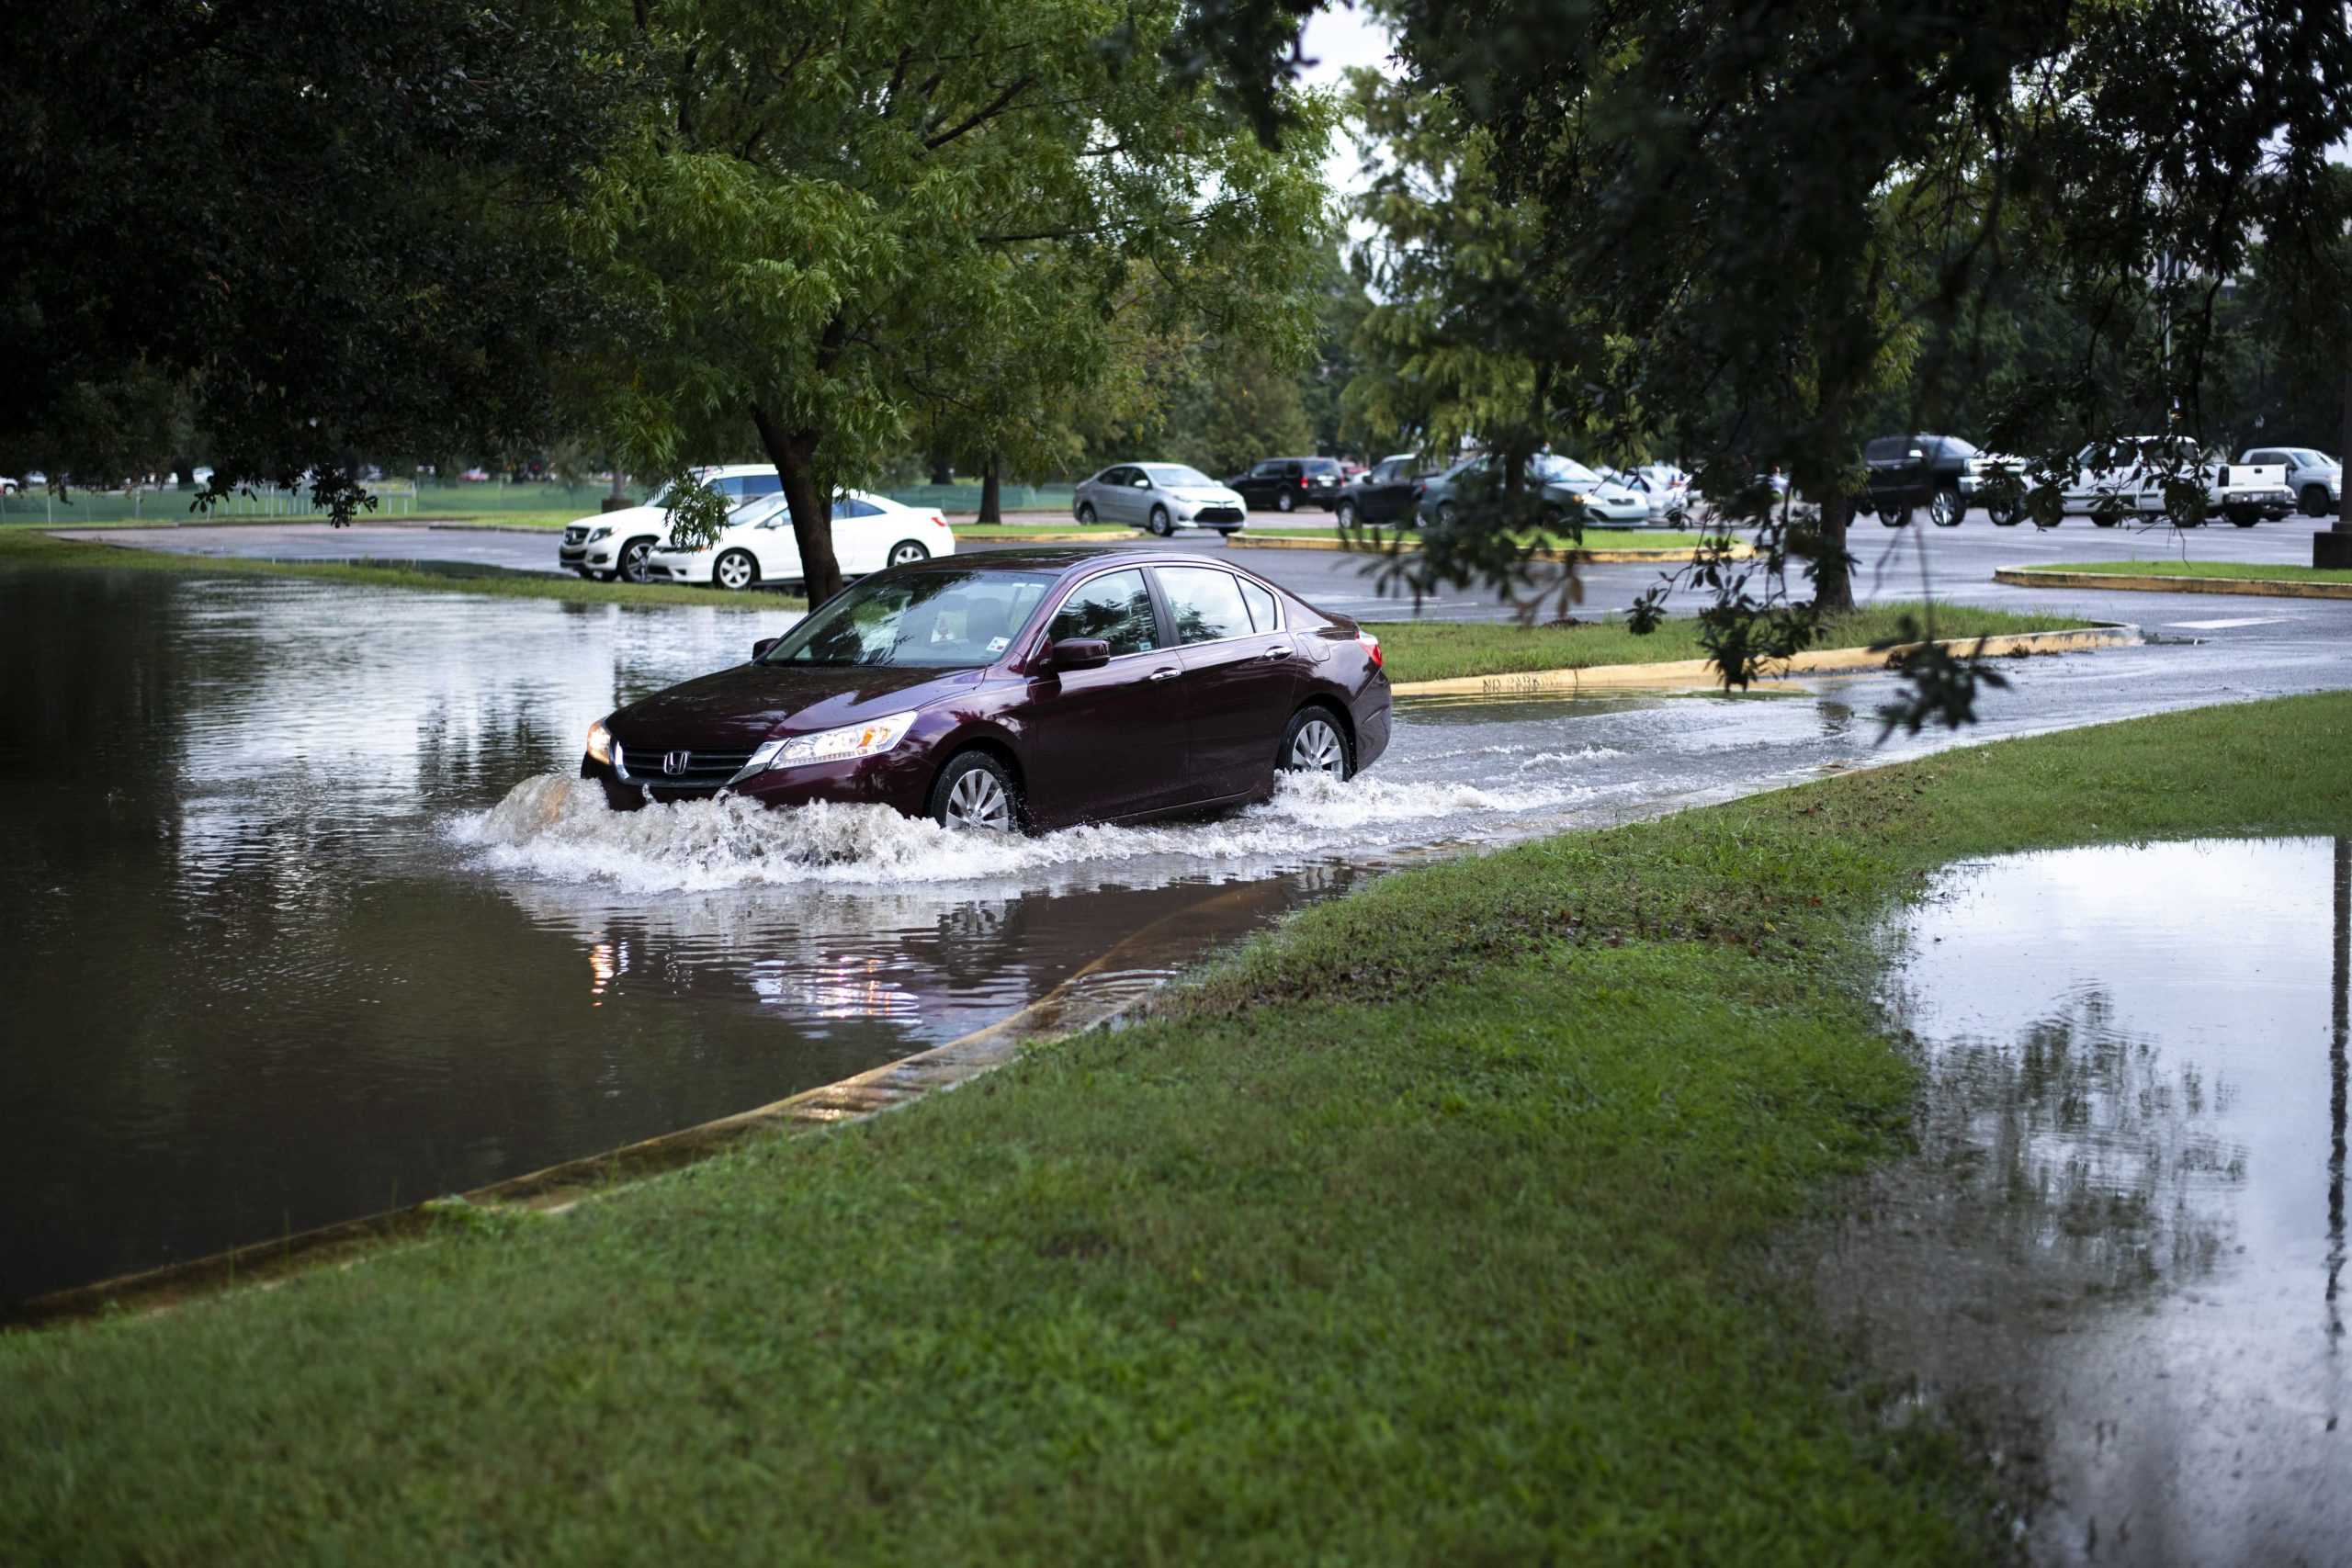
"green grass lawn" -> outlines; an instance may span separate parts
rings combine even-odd
[[[391,589],[464,592],[508,598],[548,599],[571,603],[649,605],[704,605],[768,612],[806,607],[802,598],[766,592],[734,593],[707,587],[591,582],[573,576],[443,572],[418,568],[356,563],[276,561],[215,558],[58,538],[40,531],[0,530],[0,567],[27,566],[174,571],[209,576],[262,576],[294,577]]]
[[[151,510],[143,519],[116,518],[88,519],[61,508],[52,523],[37,514],[30,517],[14,514],[0,522],[3,528],[121,529],[264,524],[324,524],[332,521],[325,513],[305,512],[278,514],[231,513],[199,515],[178,510],[160,518]],[[435,509],[429,513],[391,511],[356,513],[354,525],[393,524],[406,525],[443,522],[557,531],[595,511],[592,505],[583,512],[566,508],[548,510],[484,510]]]
[[[1706,657],[1694,617],[1668,618],[1648,636],[1636,636],[1619,621],[1573,626],[1521,626],[1510,624],[1423,621],[1369,624],[1368,628],[1380,638],[1386,669],[1394,680],[1405,682],[1622,664],[1673,661]],[[1939,604],[1934,609],[1934,632],[1939,638],[2079,628],[2089,624],[2078,618]],[[1917,604],[1885,603],[1867,606],[1829,625],[1820,648],[1865,647],[1898,637],[1905,614],[1924,624],[1924,607]]]
[[[1668,530],[1593,528],[1586,529],[1580,538],[1546,532],[1536,540],[1550,548],[1690,550],[1708,541],[1709,535]],[[1247,526],[1242,536],[1303,537],[1345,537],[1335,526],[1261,526],[1253,523]],[[1355,536],[1369,545],[1383,544],[1396,536],[1409,542],[1419,538],[1419,530],[1365,526]]]
[[[0,1530],[23,1560],[1118,1561],[1983,1562],[2002,1551],[1984,1472],[1958,1440],[1885,1403],[1816,1315],[1791,1224],[1841,1200],[1841,1180],[1903,1145],[1916,1073],[1876,1024],[1874,922],[1951,859],[2083,841],[2352,830],[2352,697],[2335,694],[2202,711],[1978,748],[1667,818],[1391,875],[1258,939],[1132,1026],[1036,1049],[995,1076],[852,1128],[767,1140],[555,1218],[473,1217],[423,1245],[167,1316],[0,1338]]]
[[[2325,582],[2352,582],[2352,570],[2318,569],[2283,564],[2257,564],[2171,559],[2161,561],[2104,561],[2068,563],[2017,569],[2023,570],[2041,570],[2130,576]]]

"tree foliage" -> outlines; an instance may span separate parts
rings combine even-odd
[[[616,154],[601,167],[577,228],[581,248],[637,330],[614,343],[595,367],[605,423],[633,441],[639,468],[669,470],[692,455],[753,432],[783,479],[812,598],[838,587],[829,525],[831,494],[867,478],[911,441],[937,429],[963,450],[1044,454],[1069,423],[1057,412],[1118,374],[1122,333],[1148,337],[1182,321],[1290,345],[1308,330],[1297,288],[1325,220],[1317,164],[1328,107],[1299,99],[1295,139],[1272,150],[1235,124],[1204,78],[1183,83],[1156,62],[1179,17],[1174,1],[1112,8],[1094,0],[647,0],[612,17],[612,47],[661,85]],[[1115,31],[1136,52],[1102,46]]]
[[[360,499],[348,473],[355,452],[513,451],[541,439],[558,421],[554,360],[594,317],[553,218],[606,136],[617,81],[559,0],[512,0],[493,9],[458,0],[366,0],[323,7],[288,0],[161,6],[120,0],[74,0],[0,12],[0,50],[16,85],[0,133],[0,468],[102,480],[164,467],[200,434],[218,485],[311,477],[320,501],[345,515]]]

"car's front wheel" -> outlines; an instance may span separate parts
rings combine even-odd
[[[629,539],[623,544],[616,555],[615,570],[603,577],[605,581],[624,581],[635,583],[643,583],[649,581],[645,570],[646,563],[657,542],[652,536]]]
[[[1343,499],[1338,504],[1336,514],[1337,525],[1343,530],[1352,530],[1357,525],[1357,510],[1353,501]]]
[[[1164,506],[1155,505],[1151,511],[1148,526],[1150,533],[1164,537],[1173,536],[1174,526],[1170,513]]]
[[[1295,716],[1285,733],[1279,754],[1282,771],[1295,773],[1321,773],[1344,781],[1353,773],[1345,738],[1331,710],[1319,706],[1308,706]]]
[[[2022,502],[2016,500],[1996,500],[1987,503],[1986,510],[1989,521],[1996,526],[2013,526],[2019,521],[2022,513]]]
[[[1929,520],[1937,526],[1948,527],[1959,525],[1964,517],[1965,503],[1957,491],[1946,489],[1937,491],[1931,498],[1928,507]]]
[[[1080,525],[1091,526],[1097,522],[1097,513],[1091,502],[1080,502],[1076,511],[1076,520]]]
[[[940,826],[953,829],[1011,833],[1019,830],[1021,816],[1018,786],[1009,769],[985,751],[968,750],[953,759],[934,784],[927,813]]]
[[[719,556],[714,565],[713,579],[718,587],[730,591],[741,591],[752,587],[758,580],[757,563],[750,553],[741,549],[731,549]]]
[[[2261,521],[2261,514],[2256,509],[2229,509],[2225,514],[2230,523],[2240,528],[2252,528]]]
[[[930,559],[930,551],[919,542],[910,540],[900,542],[892,547],[888,558],[888,564],[892,567],[908,565]]]

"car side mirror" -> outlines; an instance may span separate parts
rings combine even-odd
[[[1152,488],[1150,480],[1147,478],[1139,478],[1133,481],[1133,487],[1147,490]]]
[[[763,659],[769,650],[780,641],[780,637],[771,637],[756,640],[752,647],[752,658],[754,661]]]
[[[1057,671],[1073,671],[1102,667],[1108,662],[1111,654],[1107,640],[1093,638],[1065,638],[1054,642],[1050,649],[1049,668]]]

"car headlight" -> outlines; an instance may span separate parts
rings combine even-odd
[[[587,733],[586,750],[589,757],[606,765],[611,765],[612,737],[605,723],[600,720],[592,724]]]
[[[771,767],[779,769],[857,759],[885,753],[904,739],[917,716],[910,711],[860,724],[807,735],[768,740],[756,750],[744,770],[752,773]]]
[[[592,543],[597,542],[611,536],[614,531],[611,526],[597,526],[591,531],[587,537],[587,542]]]

